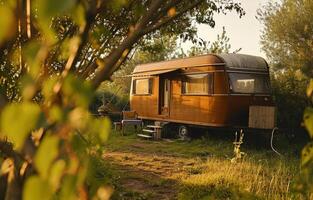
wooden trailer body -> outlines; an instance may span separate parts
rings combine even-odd
[[[132,82],[130,94],[130,108],[138,113],[139,118],[150,120],[172,122],[183,124],[187,124],[214,127],[248,127],[253,122],[263,120],[261,125],[252,128],[274,128],[275,124],[275,117],[273,113],[273,109],[270,109],[271,116],[266,112],[261,115],[251,113],[251,106],[257,106],[267,108],[274,108],[270,88],[269,69],[267,63],[263,58],[254,56],[238,54],[225,54],[219,55],[209,54],[201,56],[146,64],[136,66],[132,75]],[[265,119],[249,119],[249,115],[255,117]]]

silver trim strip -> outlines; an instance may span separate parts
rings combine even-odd
[[[215,72],[220,73],[224,73],[224,70],[208,70],[210,71],[205,71],[191,72],[185,72],[181,73],[182,75],[197,74],[213,73],[217,73]]]
[[[175,67],[163,69],[158,69],[143,71],[133,73],[133,75],[139,74],[141,73],[145,73],[154,71],[169,70],[175,70],[192,68],[197,67],[203,67],[218,66],[225,66],[225,63],[216,63],[214,64],[208,64],[196,65],[192,65],[185,67]]]
[[[254,71],[250,70],[252,71],[244,70],[239,70],[241,71],[237,70],[226,70],[227,73],[235,73],[250,74],[258,74],[267,75],[268,73],[268,71]]]

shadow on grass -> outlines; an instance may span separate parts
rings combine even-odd
[[[223,183],[219,183],[207,185],[199,185],[184,183],[180,180],[177,180],[166,178],[159,174],[154,173],[150,171],[139,168],[135,165],[129,166],[115,164],[110,166],[114,168],[114,174],[113,178],[115,179],[114,186],[115,190],[111,199],[114,200],[156,200],[165,199],[172,200],[170,199],[189,200],[206,200],[213,199],[217,200],[232,199],[232,200],[247,199],[256,200],[261,198],[251,193],[240,190],[238,186],[225,182],[224,184],[229,186],[223,186]]]
[[[186,157],[207,157],[214,156],[226,158],[233,158],[233,143],[235,136],[234,131],[227,130],[225,131],[208,131],[189,141],[182,141],[174,139],[160,141],[146,140],[138,139],[131,128],[126,131],[126,136],[120,136],[119,132],[113,131],[107,146],[114,151],[116,149],[128,152],[142,152],[156,154],[167,154]],[[271,149],[270,143],[271,135],[246,133],[244,137],[242,147],[241,145],[241,150],[251,155],[256,155],[257,159],[278,158],[286,158],[299,159],[301,150],[305,144],[305,140],[298,140],[290,141],[282,134],[278,135],[274,135],[273,144],[274,148],[284,156],[280,157]]]
[[[239,200],[243,199],[248,200],[254,200],[263,199],[251,193],[239,190],[238,186],[218,186],[213,184],[204,186],[200,185],[184,184],[183,186],[182,184],[180,191],[178,195],[178,199],[183,200],[208,200],[212,199],[217,200],[223,200],[228,199],[235,200]]]
[[[278,133],[274,133],[273,137],[273,141],[272,143],[273,147],[281,153],[286,156],[290,156],[299,157],[302,149],[308,141],[308,137],[306,133],[299,130],[299,133],[295,136],[289,137],[286,132],[280,131]],[[271,142],[271,137],[272,135],[270,130],[265,132],[244,132],[244,136],[243,140],[242,149],[249,151],[255,152],[255,151],[271,153],[276,154],[272,151]],[[231,146],[235,139],[235,134],[236,130],[226,129],[212,129],[214,130],[209,129],[204,133],[200,131],[201,134],[193,134],[197,136],[196,139],[200,139],[199,138],[205,142],[208,141],[213,141],[210,143],[215,143],[224,142]]]
[[[138,139],[130,130],[128,136],[120,136],[118,132],[113,132],[109,140],[104,147],[111,158],[114,162],[114,168],[118,168],[118,174],[113,177],[120,177],[116,183],[117,192],[113,195],[122,195],[123,198],[116,197],[115,199],[154,199],[173,199],[166,197],[174,192],[173,198],[184,199],[260,199],[260,197],[252,194],[251,191],[259,191],[258,195],[265,197],[269,194],[273,195],[277,193],[285,195],[289,195],[287,188],[291,178],[297,171],[299,160],[290,154],[290,149],[286,148],[283,150],[289,155],[282,158],[275,155],[272,150],[261,147],[255,147],[248,136],[241,150],[247,153],[246,159],[236,165],[232,164],[229,159],[233,157],[233,143],[234,135],[230,133],[211,133],[205,136],[189,141],[169,140],[155,141]],[[168,178],[167,171],[172,171],[176,176],[170,179]],[[267,186],[272,182],[272,178],[276,184],[271,187]],[[251,186],[249,190],[242,188],[247,186]],[[157,194],[165,194],[162,198]],[[255,138],[257,144],[260,140]],[[262,187],[258,187],[261,183]]]
[[[114,200],[146,200],[173,199],[177,199],[177,182],[173,180],[165,178],[155,173],[137,168],[134,166],[127,166],[115,164],[111,166],[114,168],[114,174],[113,178],[115,178],[114,186],[115,190],[111,199]]]

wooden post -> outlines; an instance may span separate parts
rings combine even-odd
[[[155,133],[154,137],[155,135],[154,139],[156,140],[160,140],[161,138],[161,132],[162,128],[156,127],[155,128]]]

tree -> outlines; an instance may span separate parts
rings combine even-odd
[[[229,44],[230,39],[227,35],[225,28],[224,26],[221,35],[217,34],[217,39],[211,43],[208,41],[201,40],[193,46],[185,54],[182,50],[182,55],[179,55],[179,57],[192,56],[194,56],[203,54],[214,53],[212,54],[230,53],[231,51],[231,44]],[[240,48],[235,50],[234,49],[233,53],[237,53],[242,49]]]
[[[301,155],[301,170],[299,179],[294,186],[295,191],[300,192],[305,199],[312,199],[313,188],[312,190],[313,182],[312,176],[313,172],[313,118],[312,99],[313,83],[312,79],[313,75],[313,60],[312,56],[313,50],[313,40],[312,36],[313,32],[313,2],[306,0],[284,0],[279,3],[269,3],[263,9],[259,10],[258,15],[259,20],[264,23],[264,28],[261,40],[262,47],[274,68],[274,78],[277,77],[275,81],[277,90],[275,95],[279,97],[282,103],[286,105],[284,110],[280,110],[285,113],[285,118],[296,116],[298,124],[302,121],[309,134],[311,140],[303,149]],[[303,120],[298,117],[304,107],[307,107],[304,112]],[[305,90],[308,98],[305,100]],[[304,87],[308,85],[307,91]],[[293,115],[287,114],[292,112]],[[303,94],[298,94],[302,91]],[[310,82],[308,86],[309,79]]]
[[[278,71],[271,74],[271,81],[272,91],[275,102],[277,109],[277,126],[283,129],[288,129],[293,135],[296,131],[298,135],[303,135],[299,133],[304,131],[300,128],[303,118],[303,110],[310,104],[305,94],[307,83],[306,79],[301,79],[295,75],[292,71],[288,70],[283,72]]]
[[[127,103],[129,99],[129,95],[131,82],[131,75],[136,65],[152,62],[156,62],[170,59],[176,57],[177,45],[177,40],[178,36],[160,35],[152,39],[146,40],[132,50],[130,58],[122,65],[120,69],[115,72],[112,76],[112,81],[106,81],[102,83],[98,90],[98,91],[103,98],[104,93],[108,93],[106,98],[110,100],[111,98],[121,99],[122,105],[118,102],[113,101],[115,104],[119,104],[118,108],[123,109]]]
[[[91,98],[98,87],[104,80],[108,80],[111,76],[124,62],[128,57],[133,48],[141,42],[151,39],[157,34],[164,34],[178,33],[185,39],[195,40],[195,28],[192,24],[193,20],[214,26],[213,13],[236,10],[240,16],[244,13],[239,4],[231,1],[219,1],[199,0],[195,1],[159,0],[130,1],[44,0],[0,0],[0,50],[1,82],[5,86],[1,88],[0,103],[0,130],[1,176],[7,181],[0,194],[4,194],[6,199],[50,199],[54,198],[63,199],[79,199],[99,198],[105,195],[109,196],[110,190],[93,179],[94,171],[93,157],[101,150],[100,145],[107,139],[110,127],[109,119],[96,119],[88,113],[88,108]],[[15,89],[12,94],[10,88]]]
[[[272,78],[275,85],[274,95],[277,102],[283,102],[279,106],[278,113],[286,113],[283,115],[277,115],[280,122],[289,128],[299,128],[302,120],[300,109],[309,105],[307,101],[302,100],[306,98],[305,94],[299,91],[305,91],[309,78],[312,77],[312,47],[311,45],[313,41],[311,35],[313,32],[312,14],[313,2],[309,1],[296,0],[296,1],[285,0],[280,3],[269,3],[258,11],[258,19],[265,25],[262,33],[261,40],[262,49],[266,54],[269,60],[273,74]],[[296,107],[298,109],[291,109]]]
[[[312,36],[313,32],[313,1],[295,0],[285,0],[280,3],[269,3],[262,9],[258,10],[258,19],[263,23],[264,27],[261,39],[262,50],[265,52],[271,64],[277,69],[286,69],[294,71],[300,70],[305,74],[309,76],[313,75],[312,67],[313,63],[312,52],[313,54],[313,40]]]

